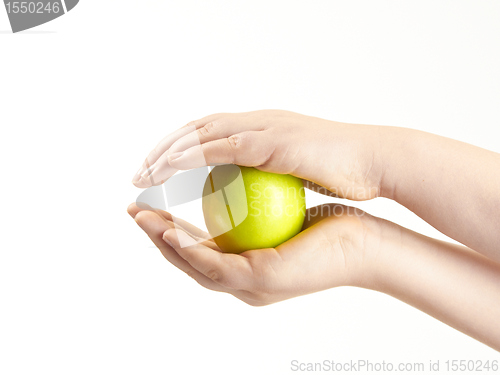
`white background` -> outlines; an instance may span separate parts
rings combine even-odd
[[[67,15],[24,34],[10,34],[6,12],[0,7],[0,148],[2,207],[0,250],[0,374],[290,374],[292,359],[300,362],[366,360],[374,362],[424,362],[453,359],[500,360],[499,353],[411,307],[380,293],[352,288],[338,288],[261,308],[250,307],[231,296],[209,291],[169,264],[125,211],[141,191],[129,182],[151,148],[165,135],[189,121],[216,112],[237,112],[275,107],[339,121],[412,127],[457,139],[500,152],[500,2],[494,1],[152,1],[83,1]],[[369,212],[431,236],[446,238],[399,205],[382,199],[356,204]],[[309,195],[309,207],[329,199]]]

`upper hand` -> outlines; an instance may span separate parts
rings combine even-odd
[[[151,152],[132,181],[137,187],[144,188],[163,183],[178,170],[186,170],[214,164],[234,164],[253,167],[265,171],[283,174],[291,174],[308,181],[308,187],[317,190],[323,187],[334,195],[355,200],[371,199],[379,195],[379,185],[382,172],[376,159],[378,143],[378,132],[376,126],[359,125],[340,123],[280,110],[263,110],[246,113],[226,114],[215,114],[190,123],[164,138]]]

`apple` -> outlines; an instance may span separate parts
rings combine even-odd
[[[216,243],[223,252],[240,253],[247,250],[268,248],[275,247],[291,238],[300,232],[304,221],[306,208],[304,187],[301,179],[290,175],[270,173],[253,168],[234,165],[221,165],[213,168],[206,180],[203,190],[202,204],[204,217],[208,231]]]

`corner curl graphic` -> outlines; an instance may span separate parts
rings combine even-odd
[[[9,20],[13,33],[15,33],[29,29],[51,21],[63,15],[73,9],[78,4],[79,0],[36,0],[20,1],[4,0],[4,4],[8,15]]]

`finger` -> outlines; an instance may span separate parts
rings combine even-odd
[[[232,113],[216,113],[204,117],[200,119],[191,122],[185,125],[184,127],[195,126],[196,128],[197,129],[214,120],[227,116],[232,115]]]
[[[263,130],[262,126],[258,123],[250,120],[245,116],[226,116],[209,122],[196,130],[178,139],[168,150],[168,154],[185,151],[189,148],[211,141],[223,138],[226,138],[232,135],[246,131],[259,130]]]
[[[163,153],[154,164],[145,169],[143,173],[137,177],[134,177],[133,183],[136,187],[143,188],[147,188],[153,186],[157,186],[162,184],[179,170],[169,165],[168,159],[168,153]],[[153,176],[153,174],[156,170],[156,172]]]
[[[173,216],[169,214],[173,220],[170,220],[165,217],[164,219],[171,225],[171,228],[178,229],[182,230],[192,238],[198,243],[211,248],[212,249],[221,252],[221,250],[209,234],[205,232],[193,225],[183,220]],[[168,214],[167,212],[163,211],[163,213]]]
[[[212,236],[208,233],[204,231],[192,224],[165,211],[162,211],[162,215],[168,220],[172,221],[175,225],[180,227],[194,236],[206,240],[211,240]]]
[[[153,167],[160,157],[171,147],[173,143],[187,134],[194,132],[197,129],[203,126],[207,123],[220,117],[223,114],[214,114],[201,119],[193,121],[163,138],[148,155],[141,167],[133,178],[132,182],[135,184],[140,180],[141,176],[145,178],[144,174]]]
[[[145,231],[148,236],[159,249],[165,258],[176,267],[185,272],[203,286],[212,290],[228,292],[228,289],[221,286],[208,278],[195,269],[185,260],[170,246],[163,240],[163,233],[170,228],[165,222],[165,221],[152,211],[142,210],[135,215],[135,222]]]
[[[150,206],[146,204],[141,202],[141,208],[135,203],[130,204],[127,210],[130,216],[135,217],[137,213],[146,210],[151,211],[156,213],[164,220],[168,223],[170,228],[178,228],[182,229],[199,242],[203,242],[207,246],[211,247],[215,250],[220,251],[220,250],[213,240],[211,235],[186,221],[177,217],[175,217],[170,213],[166,211],[158,209],[155,209]]]
[[[138,202],[141,204],[139,205],[135,202],[128,206],[127,211],[132,218],[136,218],[135,217],[139,212],[144,211],[149,211],[154,212],[167,222],[170,223],[170,227],[173,227],[174,225],[171,220],[172,215],[169,213],[165,211],[158,209],[156,209],[152,207],[146,203],[142,202]]]
[[[139,202],[139,204],[138,205],[136,201],[128,206],[127,211],[132,218],[136,218],[135,217],[139,212],[144,211],[150,211],[155,212],[162,217],[164,217],[165,216],[161,213],[166,213],[166,211],[156,209],[144,202]]]
[[[175,131],[171,134],[168,135],[159,142],[148,155],[141,167],[138,171],[133,178],[132,183],[136,184],[144,173],[153,166],[162,154],[167,151],[170,146],[178,139],[183,136],[193,131],[196,128],[193,126],[186,126]]]
[[[205,143],[201,145],[192,147],[183,152],[169,155],[169,162],[171,166],[181,170],[192,169],[208,165],[223,164],[234,164],[252,167],[259,166],[268,161],[274,149],[269,138],[267,131],[249,131],[237,134],[229,137]]]
[[[168,243],[170,243],[180,256],[184,259],[194,268],[214,282],[231,289],[242,290],[249,290],[253,283],[253,272],[248,259],[236,254],[218,252],[203,245],[197,243],[183,231],[171,229],[165,232],[163,238]]]
[[[182,230],[184,232],[188,235],[195,241],[200,244],[208,247],[216,251],[221,252],[223,252],[221,250],[215,242],[211,238],[209,239],[203,238],[198,236],[188,229],[176,223],[177,222],[170,221],[157,212],[163,220],[165,220],[169,228]],[[201,232],[205,233],[198,228],[197,228],[192,225],[190,226],[194,228],[195,228],[200,232]]]
[[[135,218],[136,214],[142,210],[144,209],[140,207],[134,202],[129,205],[127,209],[128,214],[133,218]],[[143,205],[147,205],[145,203],[141,203],[141,207]],[[146,206],[150,207],[149,205]]]

